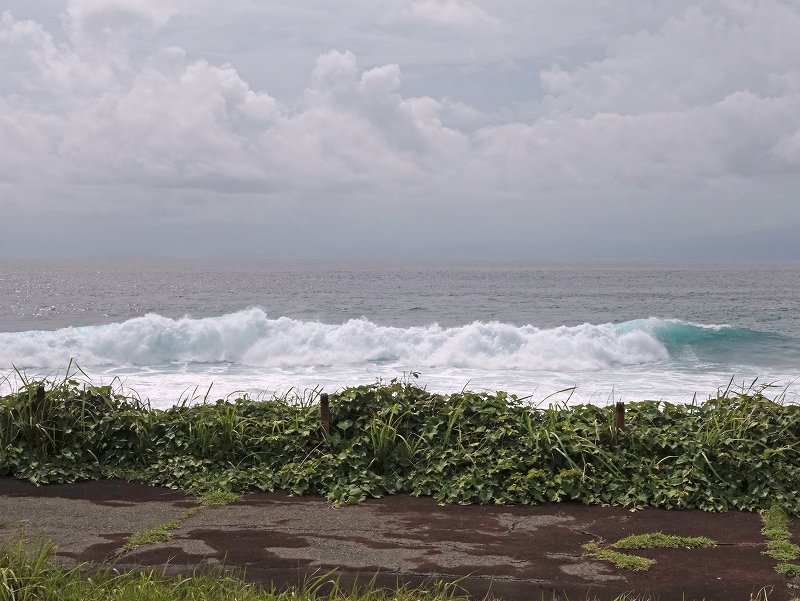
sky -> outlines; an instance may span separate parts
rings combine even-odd
[[[111,257],[421,259],[665,259],[798,260],[800,249],[800,2],[787,0],[277,0],[0,0],[0,257],[106,258]]]

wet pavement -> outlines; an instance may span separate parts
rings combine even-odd
[[[510,600],[550,599],[554,593],[568,599],[612,599],[623,592],[663,599],[747,600],[765,590],[770,601],[784,601],[800,596],[800,584],[774,572],[776,561],[762,554],[764,543],[759,515],[739,512],[715,513],[588,506],[566,503],[537,506],[442,506],[430,499],[399,495],[336,509],[319,497],[293,497],[280,493],[250,494],[230,505],[192,510],[199,506],[194,498],[177,491],[115,481],[105,481],[36,487],[25,482],[0,478],[0,540],[49,538],[58,545],[58,558],[66,564],[113,561],[118,569],[164,568],[170,573],[226,568],[250,580],[280,587],[291,586],[335,569],[342,585],[374,581],[381,586],[455,581],[478,600],[488,595]],[[708,549],[655,549],[630,552],[657,560],[650,570],[639,573],[616,568],[613,564],[584,556],[581,545],[593,541],[613,542],[625,536],[651,532],[710,537],[718,544]],[[173,520],[181,521],[171,540],[125,552],[124,543],[133,534]],[[793,542],[800,542],[800,520],[792,520]]]

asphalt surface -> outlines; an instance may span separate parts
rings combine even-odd
[[[610,599],[621,593],[633,593],[663,600],[745,600],[766,590],[770,601],[783,601],[800,597],[800,584],[774,572],[776,561],[766,556],[759,515],[739,512],[717,513],[587,506],[566,503],[537,506],[440,506],[430,499],[400,495],[335,509],[319,497],[292,497],[281,493],[251,494],[234,503],[185,513],[198,505],[194,498],[176,491],[116,481],[106,481],[36,487],[25,482],[0,478],[0,540],[49,538],[57,544],[59,560],[67,565],[113,561],[118,569],[165,568],[168,573],[224,568],[256,582],[285,588],[334,569],[342,584],[374,581],[381,586],[429,584],[434,581],[456,582],[478,600],[491,595],[509,600],[550,599],[554,592],[573,601],[589,598]],[[711,537],[718,545],[707,549],[657,549],[632,552],[657,560],[650,570],[640,573],[615,568],[611,563],[585,557],[580,546],[591,541],[613,542],[625,536],[658,531],[671,534]],[[124,544],[131,535],[173,520],[182,521],[171,540],[125,552]],[[800,519],[791,523],[794,542],[800,542]]]

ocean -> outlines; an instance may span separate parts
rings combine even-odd
[[[616,401],[659,400],[687,402],[712,396],[732,382],[735,387],[771,385],[766,394],[800,403],[800,263],[540,262],[447,263],[301,262],[90,262],[0,261],[0,376],[0,393],[20,383],[15,368],[29,377],[61,377],[72,359],[95,383],[119,386],[161,408],[180,402],[245,393],[258,398],[288,392],[333,391],[352,385],[404,378],[438,392],[506,390],[535,403],[564,402],[605,404]]]

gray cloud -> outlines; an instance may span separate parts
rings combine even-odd
[[[148,239],[147,252],[221,252],[212,240],[215,226],[234,233],[223,246],[232,254],[322,254],[396,256],[438,255],[504,257],[667,256],[672,241],[699,256],[718,257],[718,243],[701,241],[717,233],[732,252],[764,259],[764,249],[735,244],[738,237],[790,231],[800,225],[795,199],[800,167],[800,6],[779,0],[590,3],[584,1],[352,0],[334,5],[320,1],[283,3],[138,0],[70,0],[33,10],[18,0],[0,17],[0,209],[5,214],[0,253],[21,255],[23,223],[52,230],[39,251],[93,254],[96,245],[76,242],[65,229],[114,232],[116,223]],[[782,232],[769,256],[800,259],[800,246]],[[325,223],[315,244],[296,245],[297,233]],[[105,232],[94,239],[108,245],[114,236]],[[500,91],[491,87],[503,81],[516,84]],[[143,252],[127,244],[118,252]]]

